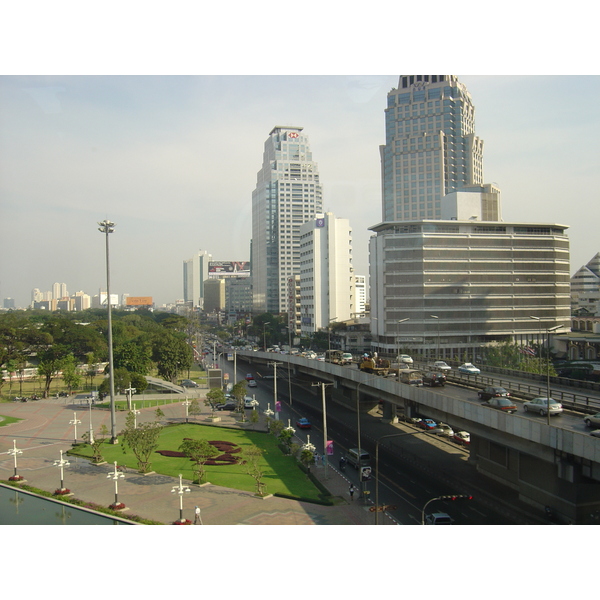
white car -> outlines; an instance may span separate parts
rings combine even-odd
[[[413,359],[409,355],[403,354],[398,356],[398,361],[401,362],[408,364],[413,364]]]
[[[454,432],[452,428],[448,425],[444,423],[438,423],[436,428],[434,431],[434,433],[441,436],[450,438],[454,437]]]
[[[442,361],[436,361],[429,366],[430,370],[445,371],[449,371],[452,369],[451,368],[446,362]]]
[[[461,373],[470,374],[480,374],[480,369],[476,367],[471,363],[464,363],[458,367],[458,371]]]
[[[257,384],[255,380],[253,379],[250,380],[249,379],[247,383],[248,387],[257,387]]]
[[[537,412],[542,416],[548,414],[548,398],[536,398],[532,400],[524,403],[523,406],[525,412]],[[550,415],[556,415],[563,412],[563,408],[561,404],[551,398],[550,399]]]
[[[249,409],[251,409],[255,407],[259,404],[256,400],[250,397],[246,396],[244,399],[244,408]]]

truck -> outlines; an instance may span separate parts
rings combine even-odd
[[[342,365],[352,364],[352,355],[344,352],[340,350],[326,350],[325,353],[325,362]]]
[[[359,365],[359,369],[364,372],[377,375],[386,376],[388,375],[390,368],[390,362],[386,359],[364,356],[361,361]]]
[[[399,372],[399,381],[406,384],[419,386],[423,386],[423,377],[421,372],[417,370],[413,369],[406,369]]]

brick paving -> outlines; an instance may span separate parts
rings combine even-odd
[[[183,517],[194,521],[194,506],[200,506],[202,525],[363,525],[374,524],[374,514],[362,499],[351,500],[348,493],[349,481],[331,465],[326,468],[321,465],[312,467],[312,472],[336,499],[333,507],[275,497],[259,498],[252,493],[208,484],[201,486],[184,481],[191,491],[183,496]],[[69,423],[75,416],[81,423],[77,425],[77,437],[81,441],[81,435],[89,429],[90,412],[85,401],[75,398],[50,398],[45,400],[0,404],[0,415],[15,417],[23,420],[0,428],[0,479],[7,479],[14,473],[14,458],[6,452],[13,447],[13,439],[21,453],[18,457],[18,474],[24,477],[28,485],[51,493],[60,486],[60,471],[53,463],[60,458],[60,450],[66,453],[74,440],[74,426]],[[165,524],[171,523],[179,519],[179,494],[170,491],[179,484],[179,480],[159,474],[142,475],[129,471],[118,483],[118,499],[128,507],[122,514],[125,519],[128,513]],[[70,465],[64,469],[64,485],[80,500],[108,506],[114,502],[114,483],[108,480],[108,473],[114,469],[113,465],[94,465],[90,461],[75,457],[68,457]],[[149,397],[141,401],[137,398],[138,422],[155,420],[156,401]],[[110,411],[94,408],[90,413],[95,433],[105,424],[110,431]],[[184,420],[184,407],[179,403],[160,407],[170,421]],[[223,412],[220,423],[224,426],[239,426],[235,417]],[[116,412],[117,432],[124,428],[126,412]],[[379,524],[396,524],[393,520],[380,514]],[[206,408],[202,414],[193,418],[199,422],[207,419],[209,415]]]

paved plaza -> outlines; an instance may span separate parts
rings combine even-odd
[[[352,501],[348,493],[349,481],[330,464],[326,470],[322,465],[312,467],[312,471],[335,498],[334,507],[276,497],[260,498],[249,492],[207,484],[200,486],[184,480],[190,491],[184,495],[183,517],[194,522],[195,505],[199,507],[202,525],[366,525],[375,523],[374,513],[369,511],[370,504],[355,497]],[[0,404],[0,415],[19,418],[23,420],[0,428],[0,479],[7,480],[14,472],[14,457],[6,452],[13,447],[13,439],[22,454],[18,455],[18,474],[24,477],[28,485],[51,493],[60,486],[60,469],[53,465],[60,457],[60,451],[66,454],[74,440],[74,425],[70,424],[76,414],[78,440],[89,429],[90,417],[95,433],[104,425],[110,430],[110,410],[94,408],[90,411],[86,400],[75,398],[52,398],[35,401]],[[166,524],[178,520],[180,512],[179,495],[171,490],[179,483],[178,479],[158,474],[142,475],[130,469],[118,483],[118,499],[128,507],[122,514],[125,519],[129,514]],[[107,507],[114,502],[114,482],[106,477],[114,465],[95,465],[85,459],[69,456],[69,465],[64,470],[64,485],[71,490],[75,498]],[[136,399],[138,422],[153,421],[158,400],[148,397]],[[184,411],[181,402],[160,407],[170,422],[184,421]],[[240,426],[235,416],[222,412],[220,426]],[[117,433],[125,427],[126,411],[116,411]],[[203,413],[189,419],[208,423],[209,411],[205,408]],[[397,524],[391,518],[380,514],[379,524]]]

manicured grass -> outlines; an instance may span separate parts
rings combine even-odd
[[[319,500],[323,498],[319,489],[311,482],[300,468],[295,458],[283,454],[279,448],[275,437],[266,433],[193,424],[180,424],[165,427],[161,434],[158,450],[168,450],[177,451],[185,438],[202,439],[209,441],[226,441],[240,446],[243,450],[251,445],[256,445],[263,450],[263,462],[265,469],[266,492],[270,494],[278,493],[308,499]],[[234,465],[206,466],[206,480],[215,485],[254,492],[256,488],[254,479],[247,475],[245,466],[239,463]],[[193,465],[189,458],[175,457],[165,457],[155,452],[151,458],[151,470],[161,474],[177,477],[180,473],[187,480],[194,480]],[[126,465],[128,469],[137,470],[137,461],[130,451],[123,453],[122,439],[118,445],[103,444],[103,458],[109,463],[116,461],[120,465]],[[91,448],[86,445],[81,445],[69,452],[88,457],[92,456]]]
[[[15,423],[20,421],[23,419],[15,418],[13,417],[0,415],[0,427],[13,423]]]

